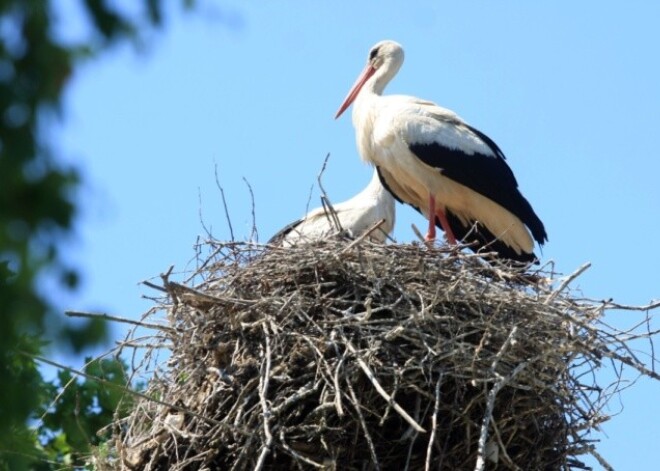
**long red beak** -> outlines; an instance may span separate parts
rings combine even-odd
[[[352,103],[355,99],[359,93],[361,89],[368,79],[375,73],[376,69],[371,66],[372,65],[367,64],[367,65],[358,78],[352,87],[336,114],[334,119],[337,119]]]

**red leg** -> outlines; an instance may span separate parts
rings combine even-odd
[[[429,222],[428,230],[426,236],[426,240],[431,242],[435,240],[436,236],[435,217],[435,211],[436,213],[435,204],[435,199],[433,195],[429,193],[429,212],[428,216]]]
[[[450,226],[443,210],[439,208],[436,208],[436,203],[433,195],[429,193],[429,227],[426,239],[428,241],[434,240],[436,235],[435,226],[435,217],[437,216],[448,240],[449,244],[453,245],[457,245],[457,241]]]
[[[436,214],[446,235],[449,244],[453,245],[457,245],[457,241],[449,224],[445,214],[441,209],[437,209]]]

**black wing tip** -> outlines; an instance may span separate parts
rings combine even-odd
[[[476,253],[482,253],[495,252],[499,259],[516,263],[514,264],[528,265],[532,264],[537,265],[540,263],[538,258],[534,252],[529,253],[527,252],[517,252],[513,249],[499,240],[491,240],[483,242],[478,240],[472,242],[476,246],[472,249]],[[472,243],[467,239],[465,243],[470,244]],[[472,248],[472,244],[468,246]]]
[[[441,168],[444,176],[466,187],[492,201],[520,219],[529,229],[533,237],[539,244],[543,244],[548,239],[544,225],[528,201],[519,190],[517,181],[512,171],[505,162],[504,155],[497,145],[487,136],[473,127],[467,127],[489,147],[493,155],[489,155],[478,153],[468,155],[457,149],[445,147],[436,142],[423,144],[412,144],[408,147],[421,161],[432,167]],[[465,162],[471,162],[468,167]]]
[[[548,236],[544,224],[536,214],[531,207],[528,202],[529,210],[526,217],[523,221],[528,228],[531,232],[534,239],[539,245],[543,245],[544,243],[548,241]]]
[[[446,214],[450,227],[457,239],[462,241],[472,250],[476,253],[482,253],[495,252],[500,259],[527,265],[540,263],[538,258],[534,252],[518,252],[493,235],[486,227],[481,224],[474,222],[466,226],[451,212],[447,210]],[[442,228],[438,219],[436,217],[436,226]]]
[[[538,258],[534,252],[529,253],[525,252],[519,253],[498,239],[489,231],[484,227],[475,223],[471,224],[470,227],[465,227],[451,212],[447,211],[447,215],[451,228],[458,240],[462,240],[470,244],[470,248],[475,252],[496,252],[500,258],[510,260],[515,263],[527,265],[532,264],[537,265],[540,263]],[[541,245],[548,240],[547,234],[543,223],[534,212],[525,198],[521,196],[528,207],[532,217],[528,219],[531,224],[530,228],[533,238]],[[408,203],[401,200],[397,194],[393,192],[382,175],[379,167],[377,166],[378,175],[382,184],[393,196],[399,203],[406,204]],[[475,238],[471,243],[465,240],[469,234],[474,234]],[[409,204],[408,205],[412,207],[421,214],[423,214],[419,207]],[[440,223],[436,217],[436,226],[443,229]]]
[[[300,219],[287,225],[280,230],[276,233],[267,241],[266,245],[281,245],[285,237],[304,221],[304,219]]]

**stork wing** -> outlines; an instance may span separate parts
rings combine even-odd
[[[466,150],[460,147],[458,136],[448,139],[422,139],[418,142],[409,142],[409,149],[424,163],[439,170],[447,177],[490,199],[515,215],[530,229],[535,240],[541,245],[548,239],[544,226],[525,197],[520,193],[516,179],[506,162],[504,155],[495,143],[483,133],[464,124],[446,123],[447,127],[441,135],[444,138],[453,132],[464,134],[472,140],[477,139],[483,144],[482,151],[472,145]]]
[[[287,225],[280,230],[275,234],[267,241],[267,245],[280,245],[286,236],[299,226],[304,220],[304,218],[293,222]]]

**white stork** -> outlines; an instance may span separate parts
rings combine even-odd
[[[369,239],[375,242],[384,242],[393,228],[395,220],[395,202],[391,194],[383,187],[377,171],[374,171],[372,179],[366,188],[350,199],[333,206],[337,218],[337,223],[326,207],[319,207],[309,212],[305,217],[286,226],[271,238],[268,243],[289,246],[321,240],[340,232],[338,225],[354,237],[358,237],[371,228],[380,220],[386,220],[381,225],[370,233]]]
[[[533,238],[541,245],[548,239],[542,222],[518,189],[518,184],[500,149],[489,137],[467,124],[453,112],[428,101],[401,95],[382,96],[384,88],[395,75],[403,63],[404,53],[401,45],[392,41],[381,41],[371,49],[366,66],[337,112],[336,119],[353,103],[353,121],[356,131],[357,146],[362,159],[375,165],[380,173],[384,185],[400,201],[411,205],[430,220],[426,240],[435,240],[435,224],[444,230],[450,243],[455,244],[457,239],[473,244],[472,248],[498,252],[501,257],[524,262],[536,261]]]

